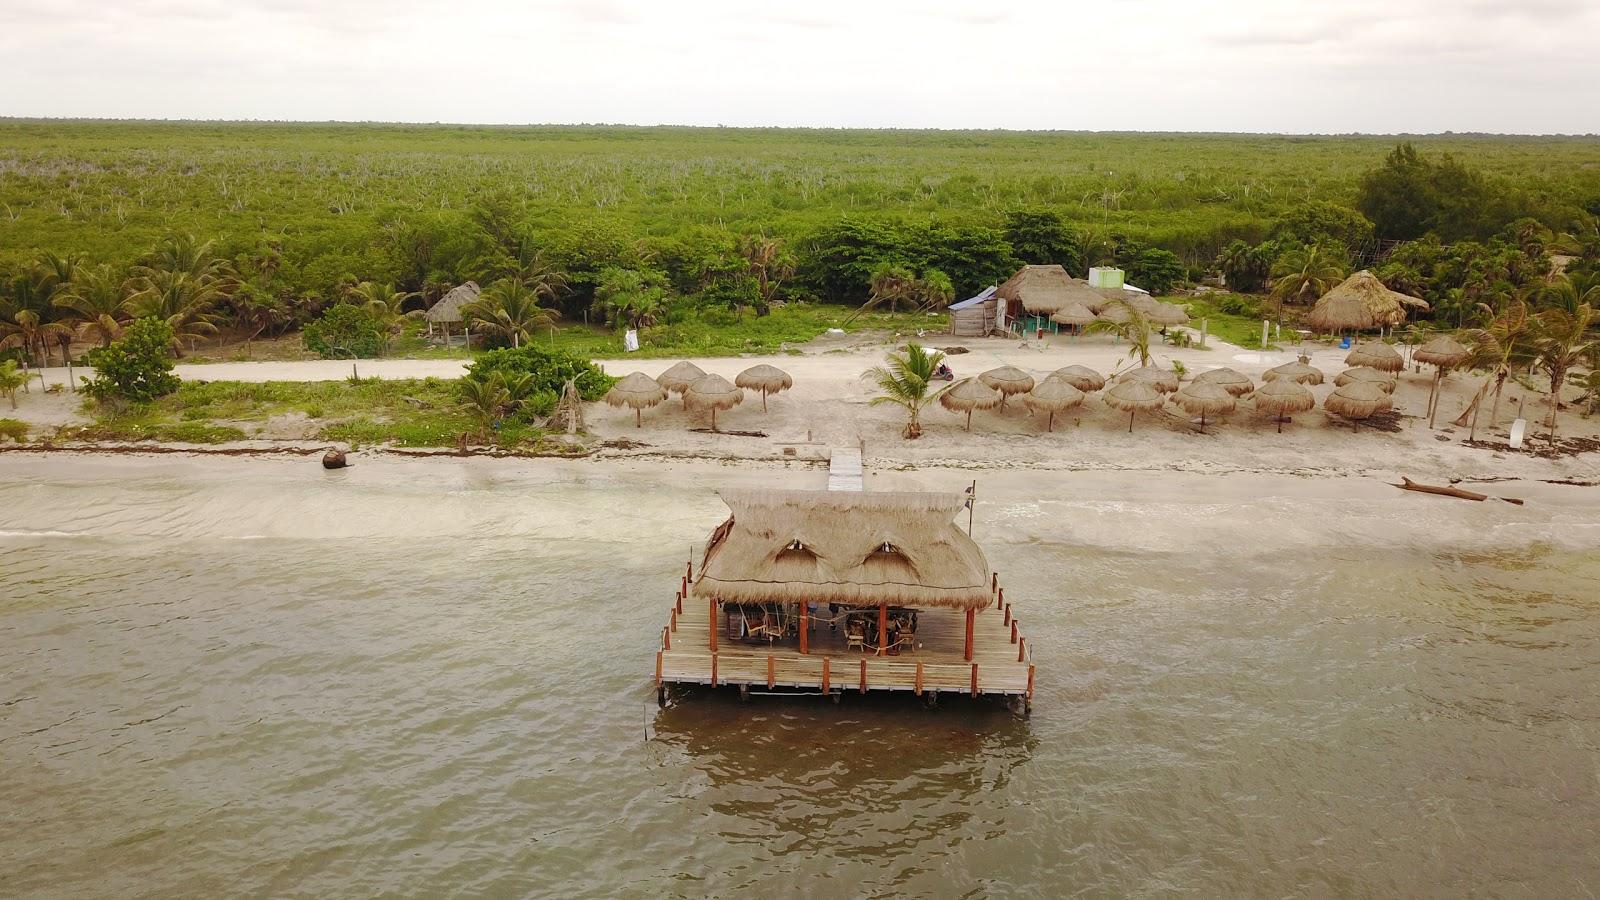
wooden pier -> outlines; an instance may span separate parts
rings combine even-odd
[[[994,603],[972,613],[972,646],[966,647],[966,612],[952,609],[921,609],[914,645],[896,655],[880,654],[875,647],[847,649],[844,630],[810,618],[802,628],[801,646],[780,641],[766,646],[730,641],[722,627],[714,640],[709,625],[716,604],[685,596],[694,577],[691,563],[677,589],[656,657],[655,681],[659,692],[672,683],[737,687],[744,693],[754,691],[817,693],[837,697],[843,692],[908,691],[920,696],[931,693],[1010,696],[1031,702],[1035,672],[1028,641],[995,576],[990,584]]]

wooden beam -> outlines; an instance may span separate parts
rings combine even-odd
[[[663,628],[662,643],[662,650],[671,650],[671,641],[670,637],[671,631],[671,627]]]
[[[708,615],[709,649],[713,656],[718,652],[718,640],[717,603],[714,597],[708,600],[709,613]]]
[[[714,652],[711,657],[711,671],[710,678],[711,686],[714,687],[718,685],[718,656]]]
[[[1427,493],[1480,502],[1488,499],[1488,495],[1451,486],[1437,486],[1418,483],[1413,481],[1408,477],[1402,476],[1402,483],[1393,485],[1404,490]],[[1523,499],[1503,497],[1498,497],[1502,501],[1518,505],[1524,505]]]
[[[975,613],[974,609],[969,608],[966,612],[965,631],[964,660],[969,661],[973,660],[974,646],[974,635]]]
[[[859,687],[860,693],[865,694],[867,690],[867,660],[863,657],[860,661],[860,676]]]
[[[822,662],[821,687],[824,694],[828,693],[830,689],[830,658],[824,655]]]
[[[1034,690],[1035,668],[1031,663],[1028,668],[1026,697],[1031,700]]]
[[[886,603],[880,603],[878,610],[878,643],[877,656],[885,656],[887,647],[887,628],[888,624],[887,607]]]
[[[678,626],[677,625],[679,610],[675,607],[670,614],[670,624],[669,626],[671,630],[676,631]]]
[[[655,675],[655,684],[658,689],[661,687],[662,681],[663,659],[663,653],[659,650],[656,656]]]
[[[921,696],[923,692],[924,680],[924,662],[918,661],[916,666],[914,687],[915,695]],[[658,655],[658,666],[659,664],[659,653]]]
[[[767,666],[766,677],[769,690],[773,688],[775,684],[775,659],[770,653],[767,657]]]
[[[1019,638],[1018,629],[1019,620],[1015,619],[1011,619],[1010,636],[1010,643],[1016,644]]]
[[[1018,656],[1017,660],[1019,663],[1025,661],[1025,652],[1026,642],[1025,638],[1020,638],[1018,642]]]
[[[996,591],[997,597],[997,609],[1002,609],[1004,606],[1004,588],[1000,588]]]
[[[799,632],[799,652],[802,656],[808,654],[808,642],[809,620],[808,612],[809,608],[809,604],[803,601],[800,605]]]
[[[1009,626],[1011,621],[1011,608],[1008,603],[1004,608],[1004,615],[1003,626]]]
[[[974,663],[971,666],[971,696],[975,698],[978,696],[979,690],[978,686],[979,682],[979,678],[978,674],[979,668],[978,664]]]

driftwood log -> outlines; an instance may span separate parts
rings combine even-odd
[[[1400,489],[1452,497],[1474,501],[1482,501],[1489,499],[1488,495],[1451,486],[1440,486],[1421,484],[1413,481],[1407,477],[1402,476],[1402,483],[1394,485]],[[1502,501],[1518,505],[1524,505],[1524,500],[1515,498],[1497,497]]]

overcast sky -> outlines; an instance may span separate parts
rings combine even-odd
[[[1104,0],[1088,3],[993,0],[653,0],[12,0],[0,0],[0,115],[98,117],[812,126],[1310,132],[1600,132],[1600,0],[1233,0]]]

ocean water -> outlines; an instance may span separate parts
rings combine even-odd
[[[369,461],[329,474],[311,460],[31,457],[0,457],[0,894],[11,896],[240,895],[785,895],[1597,895],[1600,876],[1600,506],[1592,489],[1520,484],[1527,507],[1411,495],[1374,482],[1143,473],[980,473],[976,531],[1030,636],[1040,674],[1032,715],[957,698],[928,711],[908,698],[754,700],[700,690],[659,711],[650,682],[655,644],[684,559],[722,517],[719,485],[820,487],[819,469],[483,460]],[[924,470],[868,475],[868,488],[961,489],[974,473]]]

